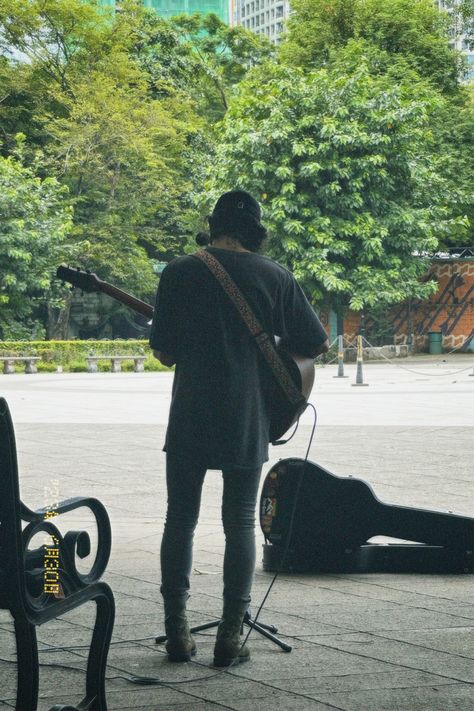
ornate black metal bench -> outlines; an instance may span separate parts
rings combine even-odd
[[[7,402],[0,397],[0,608],[9,610],[14,621],[18,662],[16,711],[36,711],[38,700],[39,666],[36,627],[73,609],[88,601],[94,600],[96,604],[96,618],[88,657],[86,677],[86,694],[78,707],[55,705],[50,711],[106,711],[105,674],[108,651],[113,628],[115,609],[112,591],[106,583],[99,581],[109,559],[111,544],[110,522],[104,506],[95,498],[76,497],[54,505],[54,511],[47,507],[33,512],[20,501],[16,449],[14,431]],[[53,523],[54,517],[81,507],[87,507],[95,516],[98,534],[97,550],[93,564],[88,573],[80,573],[76,568],[75,557],[86,558],[92,549],[87,531],[70,531],[63,535]],[[52,542],[30,550],[30,542],[38,533]]]

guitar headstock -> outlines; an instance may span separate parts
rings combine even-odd
[[[93,273],[79,269],[72,268],[62,264],[57,270],[56,276],[59,279],[81,289],[86,292],[93,292],[100,291],[101,280]]]

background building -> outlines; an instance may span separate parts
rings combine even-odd
[[[258,34],[265,34],[272,42],[277,42],[284,28],[284,23],[291,11],[289,0],[229,0],[230,7],[229,12],[231,22],[245,27]],[[469,79],[474,79],[474,49],[470,49],[468,39],[454,26],[450,45],[465,54],[470,66]],[[459,4],[459,0],[434,0],[440,9],[450,11],[453,5]]]
[[[284,24],[290,13],[290,0],[142,0],[144,6],[156,10],[161,16],[168,18],[181,13],[214,13],[225,23],[240,25],[258,34],[264,34],[274,43],[278,42],[284,28]],[[453,27],[450,44],[454,48],[462,52],[466,55],[470,67],[468,79],[474,79],[474,48],[470,49],[468,40],[457,27]],[[433,0],[440,9],[451,11],[453,5],[459,4],[459,0]],[[121,0],[99,0],[103,6],[115,6]]]
[[[204,14],[213,13],[217,15],[220,19],[227,23],[229,22],[229,0],[142,0],[145,6],[156,10],[162,16],[166,18],[183,13],[193,14],[194,13],[200,13]]]
[[[288,18],[290,11],[290,5],[289,0],[234,0],[234,20],[235,24],[240,25],[258,34],[265,34],[272,42],[277,42],[284,28],[284,22]]]
[[[364,326],[366,338],[373,346],[392,345],[411,345],[415,351],[429,351],[429,333],[441,333],[441,342],[444,351],[458,350],[462,352],[474,352],[474,249],[460,248],[451,253],[437,255],[433,258],[429,276],[438,282],[439,290],[428,299],[407,301],[388,308],[385,314],[380,314],[378,323],[367,308]],[[344,317],[343,324],[343,332],[347,342],[354,342],[361,329],[361,313],[348,310]],[[320,315],[330,335],[330,340],[336,337],[336,315],[331,311]],[[384,331],[384,337],[380,338],[380,331]]]
[[[167,18],[183,13],[191,14],[199,12],[203,14],[212,13],[216,14],[222,21],[229,23],[231,18],[230,5],[233,0],[142,0],[143,6],[156,10],[160,16]],[[114,6],[119,4],[120,0],[100,0],[101,4],[105,6]]]
[[[469,73],[467,79],[472,80],[474,79],[474,48],[470,48],[468,40],[462,33],[461,29],[454,26],[451,33],[450,46],[462,52],[466,55],[469,65]],[[453,7],[459,4],[459,0],[436,0],[439,9],[451,12]]]

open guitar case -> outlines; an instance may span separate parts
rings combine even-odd
[[[263,550],[263,568],[268,571],[336,573],[474,573],[474,519],[460,515],[386,504],[380,501],[366,482],[355,478],[335,476],[315,463],[295,458],[281,459],[265,476],[260,501],[260,523],[265,539]],[[371,542],[372,537],[389,537],[389,542]]]

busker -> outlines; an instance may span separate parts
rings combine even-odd
[[[271,393],[275,386],[273,375],[231,300],[205,265],[192,254],[172,259],[160,276],[150,340],[154,355],[165,365],[176,364],[165,444],[168,501],[166,519],[161,546],[161,592],[163,596],[169,661],[187,661],[195,654],[196,646],[186,619],[186,605],[189,594],[194,532],[198,519],[203,481],[208,469],[222,470],[223,479],[222,519],[225,536],[223,610],[214,650],[214,665],[223,667],[248,660],[250,655],[247,645],[241,647],[240,633],[242,622],[249,605],[256,556],[255,535],[255,508],[262,465],[268,458]],[[210,243],[205,249],[218,260],[243,294],[267,334],[281,336],[291,351],[313,358],[328,350],[327,335],[299,285],[289,271],[259,252],[267,233],[262,221],[259,203],[245,191],[231,191],[220,196],[209,219]]]

